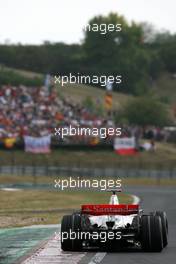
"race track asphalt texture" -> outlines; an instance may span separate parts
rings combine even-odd
[[[166,186],[158,187],[139,186],[137,187],[131,187],[125,188],[125,192],[127,192],[139,196],[141,199],[141,207],[146,211],[161,210],[166,211],[168,219],[169,225],[169,239],[168,246],[160,253],[155,253],[133,252],[127,252],[107,253],[101,262],[97,262],[93,260],[92,264],[100,263],[102,264],[118,264],[116,263],[125,264],[171,264],[176,263],[176,191],[175,187],[164,187]],[[79,264],[91,263],[92,258],[95,253],[92,252],[87,254],[80,262]]]

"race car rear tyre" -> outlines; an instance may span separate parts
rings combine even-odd
[[[80,215],[76,214],[72,214],[74,215],[65,215],[62,220],[61,225],[61,247],[63,251],[80,251],[82,248],[82,240],[80,239],[81,227],[81,219]]]
[[[150,228],[151,244],[151,251],[154,252],[161,252],[163,248],[163,239],[162,226],[161,217],[157,215],[151,215],[150,218]]]
[[[143,215],[141,218],[141,245],[143,250],[145,251],[160,252],[163,248],[163,242],[162,227],[161,220],[160,216],[156,215]]]
[[[82,250],[82,246],[81,231],[81,216],[77,214],[73,214],[72,217],[72,231],[73,231],[75,235],[75,239],[73,240],[72,241],[72,250],[74,251],[78,251]]]
[[[148,215],[143,215],[141,218],[141,245],[143,250],[146,251],[150,251],[151,247],[151,243],[150,226],[150,216]]]
[[[168,223],[166,213],[161,211],[156,211],[156,215],[160,216],[161,220],[162,227],[163,241],[163,246],[166,247],[168,243]]]
[[[72,215],[66,215],[64,216],[63,216],[61,224],[61,249],[64,251],[71,251],[72,249],[72,241],[69,234],[70,234],[70,233],[72,229]]]

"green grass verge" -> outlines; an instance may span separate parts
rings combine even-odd
[[[32,190],[28,190],[12,191],[14,192],[0,190],[0,227],[11,227],[24,226],[38,224],[56,224],[60,221],[62,216],[66,213],[74,210],[79,209],[81,204],[87,204],[91,203],[95,204],[108,203],[109,201],[110,193],[103,192],[87,191],[48,191]],[[132,203],[132,197],[127,194],[120,193],[119,198],[121,203]]]

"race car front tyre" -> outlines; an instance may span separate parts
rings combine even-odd
[[[168,223],[166,213],[161,211],[156,211],[156,215],[160,216],[161,220],[162,227],[163,241],[163,246],[166,247],[168,243]]]

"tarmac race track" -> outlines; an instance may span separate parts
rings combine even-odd
[[[131,251],[107,253],[107,252],[64,252],[60,249],[60,243],[59,238],[56,238],[52,232],[53,236],[49,241],[42,245],[29,256],[24,257],[19,261],[14,263],[31,264],[61,264],[59,263],[65,264],[69,263],[78,264],[108,264],[118,264],[116,263],[125,264],[171,264],[175,263],[176,257],[176,191],[174,187],[160,187],[138,186],[136,187],[126,187],[125,192],[139,196],[141,199],[141,207],[146,211],[161,210],[166,211],[168,217],[169,227],[169,243],[167,247],[160,253],[144,253],[139,251],[137,252]],[[5,264],[8,262],[0,262],[0,263]]]

